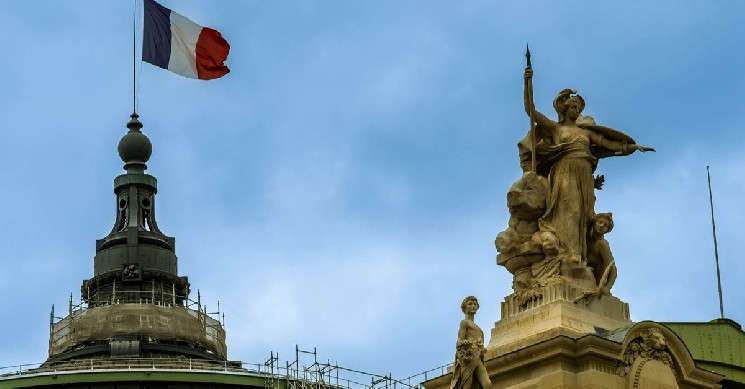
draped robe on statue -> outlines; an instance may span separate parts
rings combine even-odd
[[[594,213],[595,198],[593,173],[596,167],[598,158],[631,154],[633,149],[622,152],[614,151],[609,147],[611,142],[618,142],[630,145],[636,143],[631,137],[619,131],[606,127],[595,125],[590,117],[581,118],[592,124],[581,124],[560,129],[558,123],[556,130],[552,131],[541,126],[536,127],[537,144],[536,151],[537,173],[548,178],[548,192],[546,202],[546,210],[539,221],[539,231],[551,233],[556,237],[560,258],[565,261],[586,263],[588,234]],[[530,133],[519,144],[521,164],[524,170],[530,166]],[[549,268],[538,270],[542,273],[558,271],[555,264]]]
[[[595,198],[594,193],[593,172],[597,162],[590,149],[590,141],[588,137],[581,134],[571,134],[562,138],[558,144],[540,147],[543,160],[553,161],[548,176],[548,183],[549,187],[546,210],[544,214],[539,220],[539,231],[554,233],[559,243],[559,254],[569,262],[586,262],[588,228],[593,217]]]

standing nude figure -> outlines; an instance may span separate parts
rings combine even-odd
[[[455,362],[453,366],[450,389],[489,389],[491,385],[483,360],[485,350],[484,347],[484,336],[483,332],[479,326],[475,324],[474,319],[475,314],[479,308],[478,300],[473,296],[468,296],[462,301],[461,308],[466,317],[460,323],[456,345],[456,353]]]

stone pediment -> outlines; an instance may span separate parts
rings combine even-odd
[[[718,382],[722,379],[721,375],[696,367],[692,356],[685,344],[677,334],[663,324],[650,321],[642,321],[625,330],[622,344],[621,359],[618,366],[618,374],[627,378],[630,388],[673,388],[684,387],[707,388],[719,388]]]

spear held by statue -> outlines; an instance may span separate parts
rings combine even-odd
[[[526,99],[528,102],[528,111],[530,123],[530,133],[531,155],[531,171],[535,173],[536,171],[536,143],[535,128],[534,105],[533,99],[532,76],[531,54],[528,46],[526,43],[526,52],[525,54],[527,63],[525,73],[525,89]]]

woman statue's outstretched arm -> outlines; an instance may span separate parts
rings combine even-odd
[[[616,152],[616,155],[629,155],[636,151],[644,152],[657,151],[653,148],[637,144],[611,140],[593,131],[589,131],[589,136],[592,143]]]

